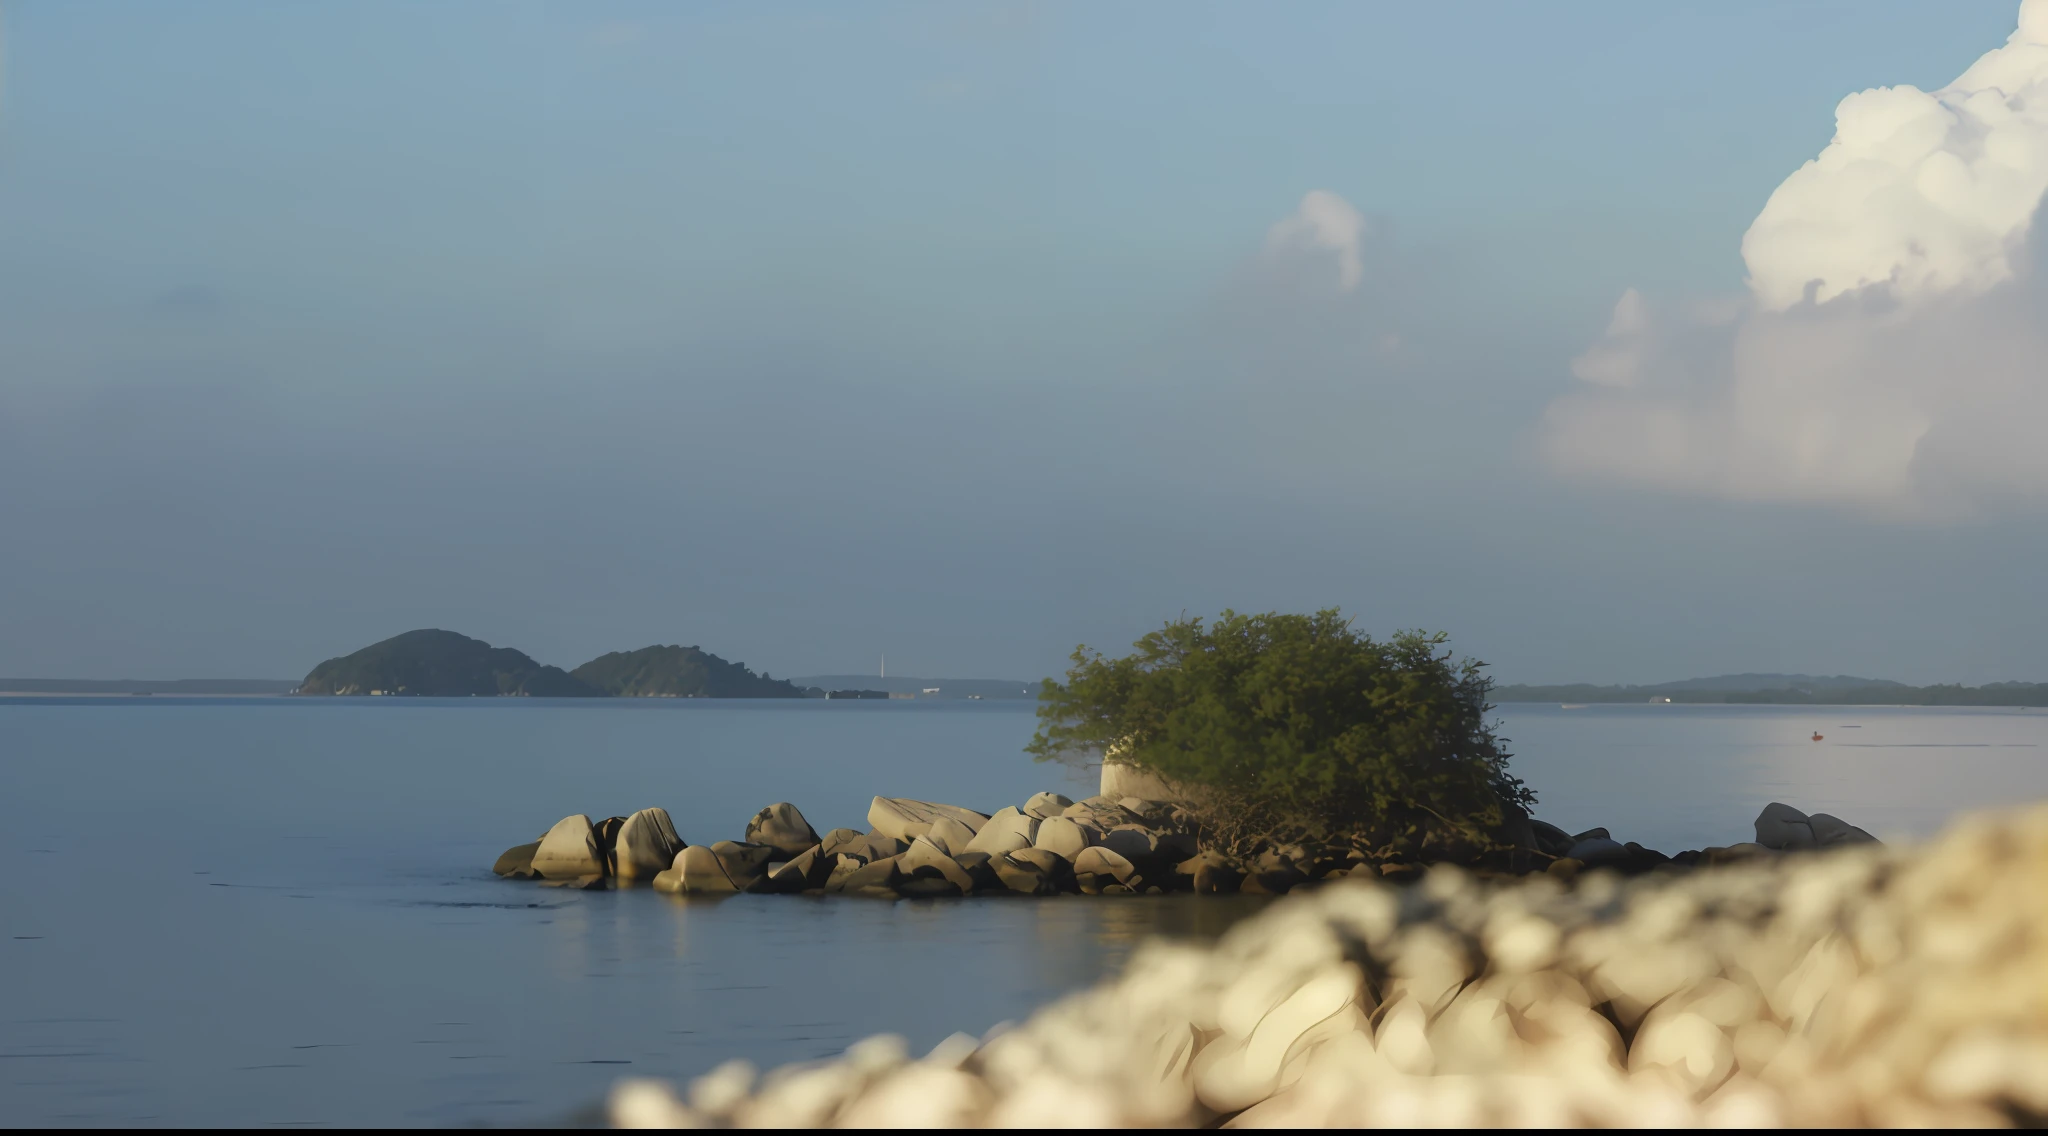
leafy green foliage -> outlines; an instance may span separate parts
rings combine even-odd
[[[611,652],[570,671],[573,676],[613,696],[743,698],[806,698],[807,691],[785,680],[775,680],[765,674],[755,674],[742,663],[726,661],[695,646],[654,646],[628,652]]]
[[[1382,643],[1355,631],[1334,608],[1311,615],[1224,613],[1209,627],[1199,617],[1176,620],[1136,641],[1134,654],[1114,659],[1078,647],[1064,683],[1046,680],[1040,694],[1039,729],[1027,749],[1041,760],[1108,756],[1180,783],[1202,787],[1215,812],[1227,812],[1240,830],[1326,835],[1372,833],[1396,843],[1418,840],[1429,829],[1478,836],[1499,828],[1510,808],[1533,804],[1533,794],[1507,773],[1508,756],[1485,720],[1490,683],[1476,661],[1454,661],[1441,634],[1401,633]]]
[[[519,695],[542,697],[590,697],[601,693],[557,667],[543,666],[516,649],[501,648],[446,630],[424,629],[404,633],[342,657],[327,660],[315,668],[300,685],[300,694],[381,694],[444,697]]]

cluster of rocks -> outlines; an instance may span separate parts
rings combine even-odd
[[[1454,867],[1436,867],[1414,888],[1355,878],[1282,901],[1236,926],[1212,948],[1155,941],[1139,950],[1121,976],[978,1040],[958,1034],[914,1060],[898,1038],[871,1038],[832,1060],[777,1069],[763,1078],[742,1062],[726,1064],[679,1093],[661,1080],[621,1081],[609,1110],[618,1127],[1041,1126],[2041,1126],[2048,1116],[2048,806],[1965,819],[1926,847],[1895,847],[1841,838],[1807,855],[1759,855],[1686,873],[1585,872],[1571,887],[1546,874],[1493,882]],[[1828,842],[1833,822],[1766,809],[1757,834],[1798,846]]]
[[[691,846],[679,836],[666,810],[652,808],[594,823],[584,814],[561,819],[538,841],[507,850],[493,868],[500,876],[538,880],[559,886],[603,887],[613,882],[644,881],[661,890],[701,895],[738,893],[839,893],[875,897],[930,897],[975,894],[1129,894],[1206,886],[1210,890],[1237,889],[1240,878],[1217,874],[1198,854],[1188,818],[1178,807],[1162,802],[1094,797],[1079,803],[1057,793],[1039,793],[1022,805],[987,814],[957,806],[898,798],[874,797],[868,813],[869,831],[839,828],[820,837],[795,805],[783,801],[764,808],[748,822],[743,840]]]
[[[1354,876],[1373,876],[1400,882],[1421,879],[1427,862],[1351,844],[1270,846],[1246,858],[1202,848],[1197,818],[1178,802],[1099,796],[1078,802],[1047,791],[990,815],[955,805],[876,796],[868,811],[869,832],[838,828],[820,837],[793,803],[773,803],[749,820],[742,840],[690,846],[680,837],[667,811],[656,807],[595,822],[581,813],[562,819],[538,841],[505,851],[494,868],[498,875],[590,889],[639,880],[666,891],[703,895],[739,893],[840,893],[872,897],[932,897],[980,894],[1153,894],[1168,892],[1283,894],[1298,887]],[[1826,814],[1809,815],[1773,802],[1756,821],[1756,842],[1666,855],[1633,842],[1617,842],[1604,827],[1571,834],[1538,820],[1515,817],[1500,845],[1481,851],[1486,876],[1542,871],[1568,882],[1587,869],[1611,869],[1626,874],[1731,862],[1761,854],[1873,841],[1869,834]]]

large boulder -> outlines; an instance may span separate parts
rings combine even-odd
[[[641,809],[625,818],[617,830],[612,846],[613,875],[622,880],[650,880],[670,866],[685,844],[677,834],[669,815],[663,808]]]
[[[1095,843],[1095,834],[1073,819],[1062,816],[1049,818],[1041,822],[1033,842],[1033,847],[1051,852],[1071,862],[1082,851]]]
[[[949,817],[942,817],[933,822],[929,831],[921,839],[928,840],[948,855],[966,852],[979,833]]]
[[[728,878],[739,890],[749,890],[766,877],[769,863],[777,857],[775,848],[767,845],[720,840],[709,847],[720,862]]]
[[[657,875],[653,885],[659,890],[696,895],[730,895],[740,890],[727,874],[718,856],[708,846],[688,846],[677,854],[671,868]]]
[[[840,889],[847,894],[868,895],[894,895],[894,888],[903,876],[898,863],[900,857],[890,857],[868,863],[848,873],[840,883]]]
[[[975,833],[988,819],[988,815],[962,807],[908,799],[876,797],[872,801],[868,816],[872,831],[907,843],[930,832],[932,825],[941,818],[952,819]]]
[[[542,879],[563,880],[605,875],[605,859],[599,845],[596,832],[587,814],[576,814],[559,820],[540,841],[530,865],[531,871]]]
[[[1059,815],[1075,802],[1064,795],[1052,792],[1040,792],[1030,797],[1020,811],[1025,815],[1039,820]]]
[[[1816,847],[1817,842],[1808,817],[1801,811],[1779,802],[1773,802],[1766,805],[1754,822],[1756,842],[1768,848],[1781,851]]]
[[[745,842],[770,846],[782,854],[775,859],[789,859],[820,843],[820,838],[798,809],[790,802],[776,802],[759,811],[747,824],[744,836]]]
[[[532,861],[540,846],[539,841],[513,847],[502,854],[494,864],[493,870],[496,875],[504,878],[533,879]]]
[[[975,835],[966,848],[958,851],[975,851],[998,855],[1016,848],[1029,847],[1040,822],[1038,818],[1027,815],[1013,806],[1007,806],[992,815]]]
[[[1050,895],[1074,890],[1074,876],[1071,865],[1067,860],[1051,852],[1036,848],[1016,850],[991,860],[990,865],[1006,887],[1013,891],[1034,895]]]
[[[1815,813],[1808,818],[1809,827],[1819,847],[1831,847],[1848,844],[1877,843],[1877,839],[1867,832],[1827,813]]]
[[[952,894],[966,894],[973,890],[975,884],[965,869],[928,837],[920,837],[911,842],[909,849],[896,859],[899,871],[912,879],[942,879],[954,887]],[[916,889],[923,894],[941,894],[931,889]]]
[[[817,846],[805,851],[793,859],[772,868],[767,877],[756,890],[780,893],[793,893],[825,887],[837,863],[837,856],[825,856]]]
[[[1097,846],[1084,849],[1073,859],[1073,869],[1082,889],[1086,891],[1090,890],[1091,877],[1094,877],[1095,891],[1109,883],[1128,884],[1139,875],[1130,860],[1106,847]]]
[[[865,838],[866,834],[854,829],[841,827],[833,829],[820,840],[820,848],[828,856],[837,854],[853,843]]]

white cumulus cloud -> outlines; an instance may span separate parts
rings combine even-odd
[[[1346,291],[1357,289],[1363,277],[1363,244],[1367,223],[1358,210],[1338,194],[1325,190],[1310,190],[1293,213],[1271,227],[1264,244],[1269,254],[1312,252],[1335,256],[1340,287]]]
[[[2034,267],[2039,241],[2033,225],[2048,191],[2048,0],[2024,0],[2015,33],[1949,85],[1929,93],[1906,85],[1860,92],[1841,100],[1832,143],[1778,186],[1742,240],[1750,294],[1723,311],[1663,311],[1632,289],[1620,299],[1607,333],[1572,364],[1583,386],[1550,407],[1540,434],[1547,457],[1565,471],[1727,496],[1853,503],[1905,511],[1965,506],[1998,496],[2048,497],[2048,453],[2032,427],[2048,409],[2048,343],[2038,331],[2044,306]]]

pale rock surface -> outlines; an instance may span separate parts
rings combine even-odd
[[[963,851],[975,851],[998,855],[1018,848],[1029,847],[1040,823],[1039,819],[1025,814],[1013,806],[1007,806],[992,815]]]
[[[1137,872],[1130,860],[1107,847],[1096,846],[1083,849],[1072,861],[1075,873],[1114,877],[1116,882],[1128,883]]]
[[[617,831],[613,846],[614,876],[626,880],[650,880],[671,866],[677,853],[685,846],[665,809],[650,808],[637,811],[626,818]]]
[[[777,859],[789,859],[820,843],[820,838],[796,806],[788,802],[776,802],[759,811],[746,826],[744,837],[746,843],[767,845],[778,851]]]
[[[945,853],[951,855],[967,851],[978,836],[976,831],[948,817],[941,817],[935,821],[922,839],[927,839]]]
[[[709,895],[732,894],[740,890],[728,876],[719,858],[708,846],[694,845],[685,848],[677,854],[670,869],[655,876],[654,885],[658,890],[688,894]]]
[[[826,855],[835,855],[848,849],[850,845],[865,838],[865,834],[854,829],[841,827],[833,830],[821,838],[820,845]]]
[[[494,873],[501,877],[524,879],[533,878],[532,861],[540,846],[538,841],[510,848],[500,856],[493,866]]]
[[[1063,816],[1047,818],[1041,822],[1033,842],[1033,847],[1051,852],[1071,861],[1095,842],[1094,835],[1090,830],[1072,819]]]
[[[1763,809],[1754,823],[1756,843],[1775,850],[1790,850],[1815,847],[1816,841],[1807,815],[1791,806],[1773,801]]]
[[[909,849],[896,859],[899,870],[908,875],[925,875],[936,873],[964,894],[974,890],[973,881],[964,868],[928,837],[920,837],[911,842]]]
[[[559,880],[605,874],[605,865],[594,827],[586,814],[576,814],[559,820],[541,840],[530,866],[532,872],[544,879]]]
[[[978,831],[988,818],[985,814],[961,807],[916,800],[876,796],[873,800],[867,817],[872,831],[907,843],[929,832],[933,823],[942,818],[952,819],[972,831]]]
[[[2048,820],[2047,807],[1965,819],[1924,848],[1865,844],[1630,880],[1594,872],[1570,890],[1544,875],[1496,887],[1455,869],[1436,868],[1417,886],[1397,887],[1358,877],[1281,899],[1210,946],[1155,941],[1138,949],[1119,978],[1060,1000],[983,1042],[951,1041],[913,1062],[898,1039],[870,1039],[836,1060],[778,1071],[761,1080],[716,1071],[683,1099],[659,1082],[622,1083],[611,1104],[614,1123],[639,1126],[1054,1125],[1177,1127],[1645,1127],[2008,1126],[2048,1112]]]
[[[1050,792],[1040,792],[1029,798],[1021,810],[1024,815],[1040,820],[1059,815],[1075,802],[1061,794]]]

